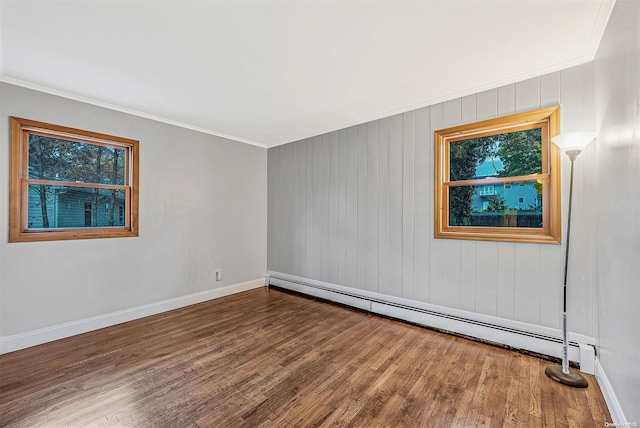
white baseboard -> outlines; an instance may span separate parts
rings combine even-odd
[[[597,380],[612,418],[612,426],[623,427],[635,426],[636,425],[631,425],[625,416],[611,384],[607,377],[605,371],[597,357],[595,360],[595,376]]]
[[[321,298],[382,315],[452,332],[512,347],[558,358],[562,358],[562,330],[455,309],[343,286],[277,272],[268,272],[267,283],[287,289]],[[580,344],[585,350],[595,344],[595,338],[569,332],[569,360],[583,364],[588,371],[593,372],[593,361],[581,361],[581,357],[594,359],[593,353],[581,351]]]
[[[80,334],[168,311],[214,299],[265,286],[265,279],[261,278],[245,282],[231,285],[162,301],[85,319],[61,324],[11,336],[0,337],[0,355],[29,347]]]

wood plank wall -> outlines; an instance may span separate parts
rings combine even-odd
[[[564,245],[506,243],[433,239],[433,132],[441,128],[561,104],[563,130],[577,130],[588,121],[589,109],[583,105],[591,80],[588,64],[412,111],[269,149],[268,155],[268,267],[270,271],[285,273],[345,286],[548,327],[560,328],[561,294]],[[594,336],[593,284],[587,282],[580,290],[570,291],[570,331]],[[572,247],[583,248],[587,238],[579,237],[588,222],[578,216],[573,225]],[[563,199],[566,205],[568,163],[563,159]],[[589,255],[578,253],[571,261],[576,266],[588,261]],[[583,171],[577,178],[577,189],[589,176]],[[584,279],[584,274],[573,267],[573,276]],[[587,205],[577,197],[578,211]]]

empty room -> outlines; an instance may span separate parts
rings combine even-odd
[[[0,0],[0,426],[5,427],[590,427],[634,427],[640,421],[640,0],[427,0],[423,1],[285,0]]]

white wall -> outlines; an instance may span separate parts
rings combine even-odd
[[[596,252],[599,305],[599,358],[627,420],[640,424],[640,128],[640,1],[618,0],[614,9],[594,62],[595,102],[595,126],[599,131],[595,145],[595,189],[588,202],[593,214],[595,240],[591,249]]]
[[[582,105],[592,92],[591,65],[584,65],[441,103],[428,107],[293,143],[269,149],[269,243],[268,268],[272,271],[383,294],[550,328],[560,328],[563,245],[433,239],[433,152],[433,134],[435,130],[465,123],[561,104],[563,130],[576,130],[593,117],[591,109]],[[574,219],[574,231],[570,297],[570,331],[595,336],[595,281],[581,279],[590,253],[578,250],[585,247],[585,220],[577,215]],[[587,167],[576,178],[576,193],[584,191]],[[568,159],[563,155],[563,188],[568,189]],[[563,191],[565,220],[568,191]],[[577,205],[581,205],[582,197],[576,196]],[[587,152],[582,158],[593,158]]]
[[[245,144],[6,84],[0,84],[0,162],[0,334],[0,338],[107,314],[182,296],[262,278],[266,270],[266,149]],[[107,239],[8,244],[8,116],[15,116],[140,140],[140,236],[135,238]],[[215,269],[223,269],[223,280],[216,283],[214,276]]]

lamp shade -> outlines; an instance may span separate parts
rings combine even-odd
[[[596,136],[596,132],[584,132],[580,131],[578,132],[569,132],[558,135],[552,138],[552,140],[559,148],[565,152],[569,151],[574,150],[582,151]]]

